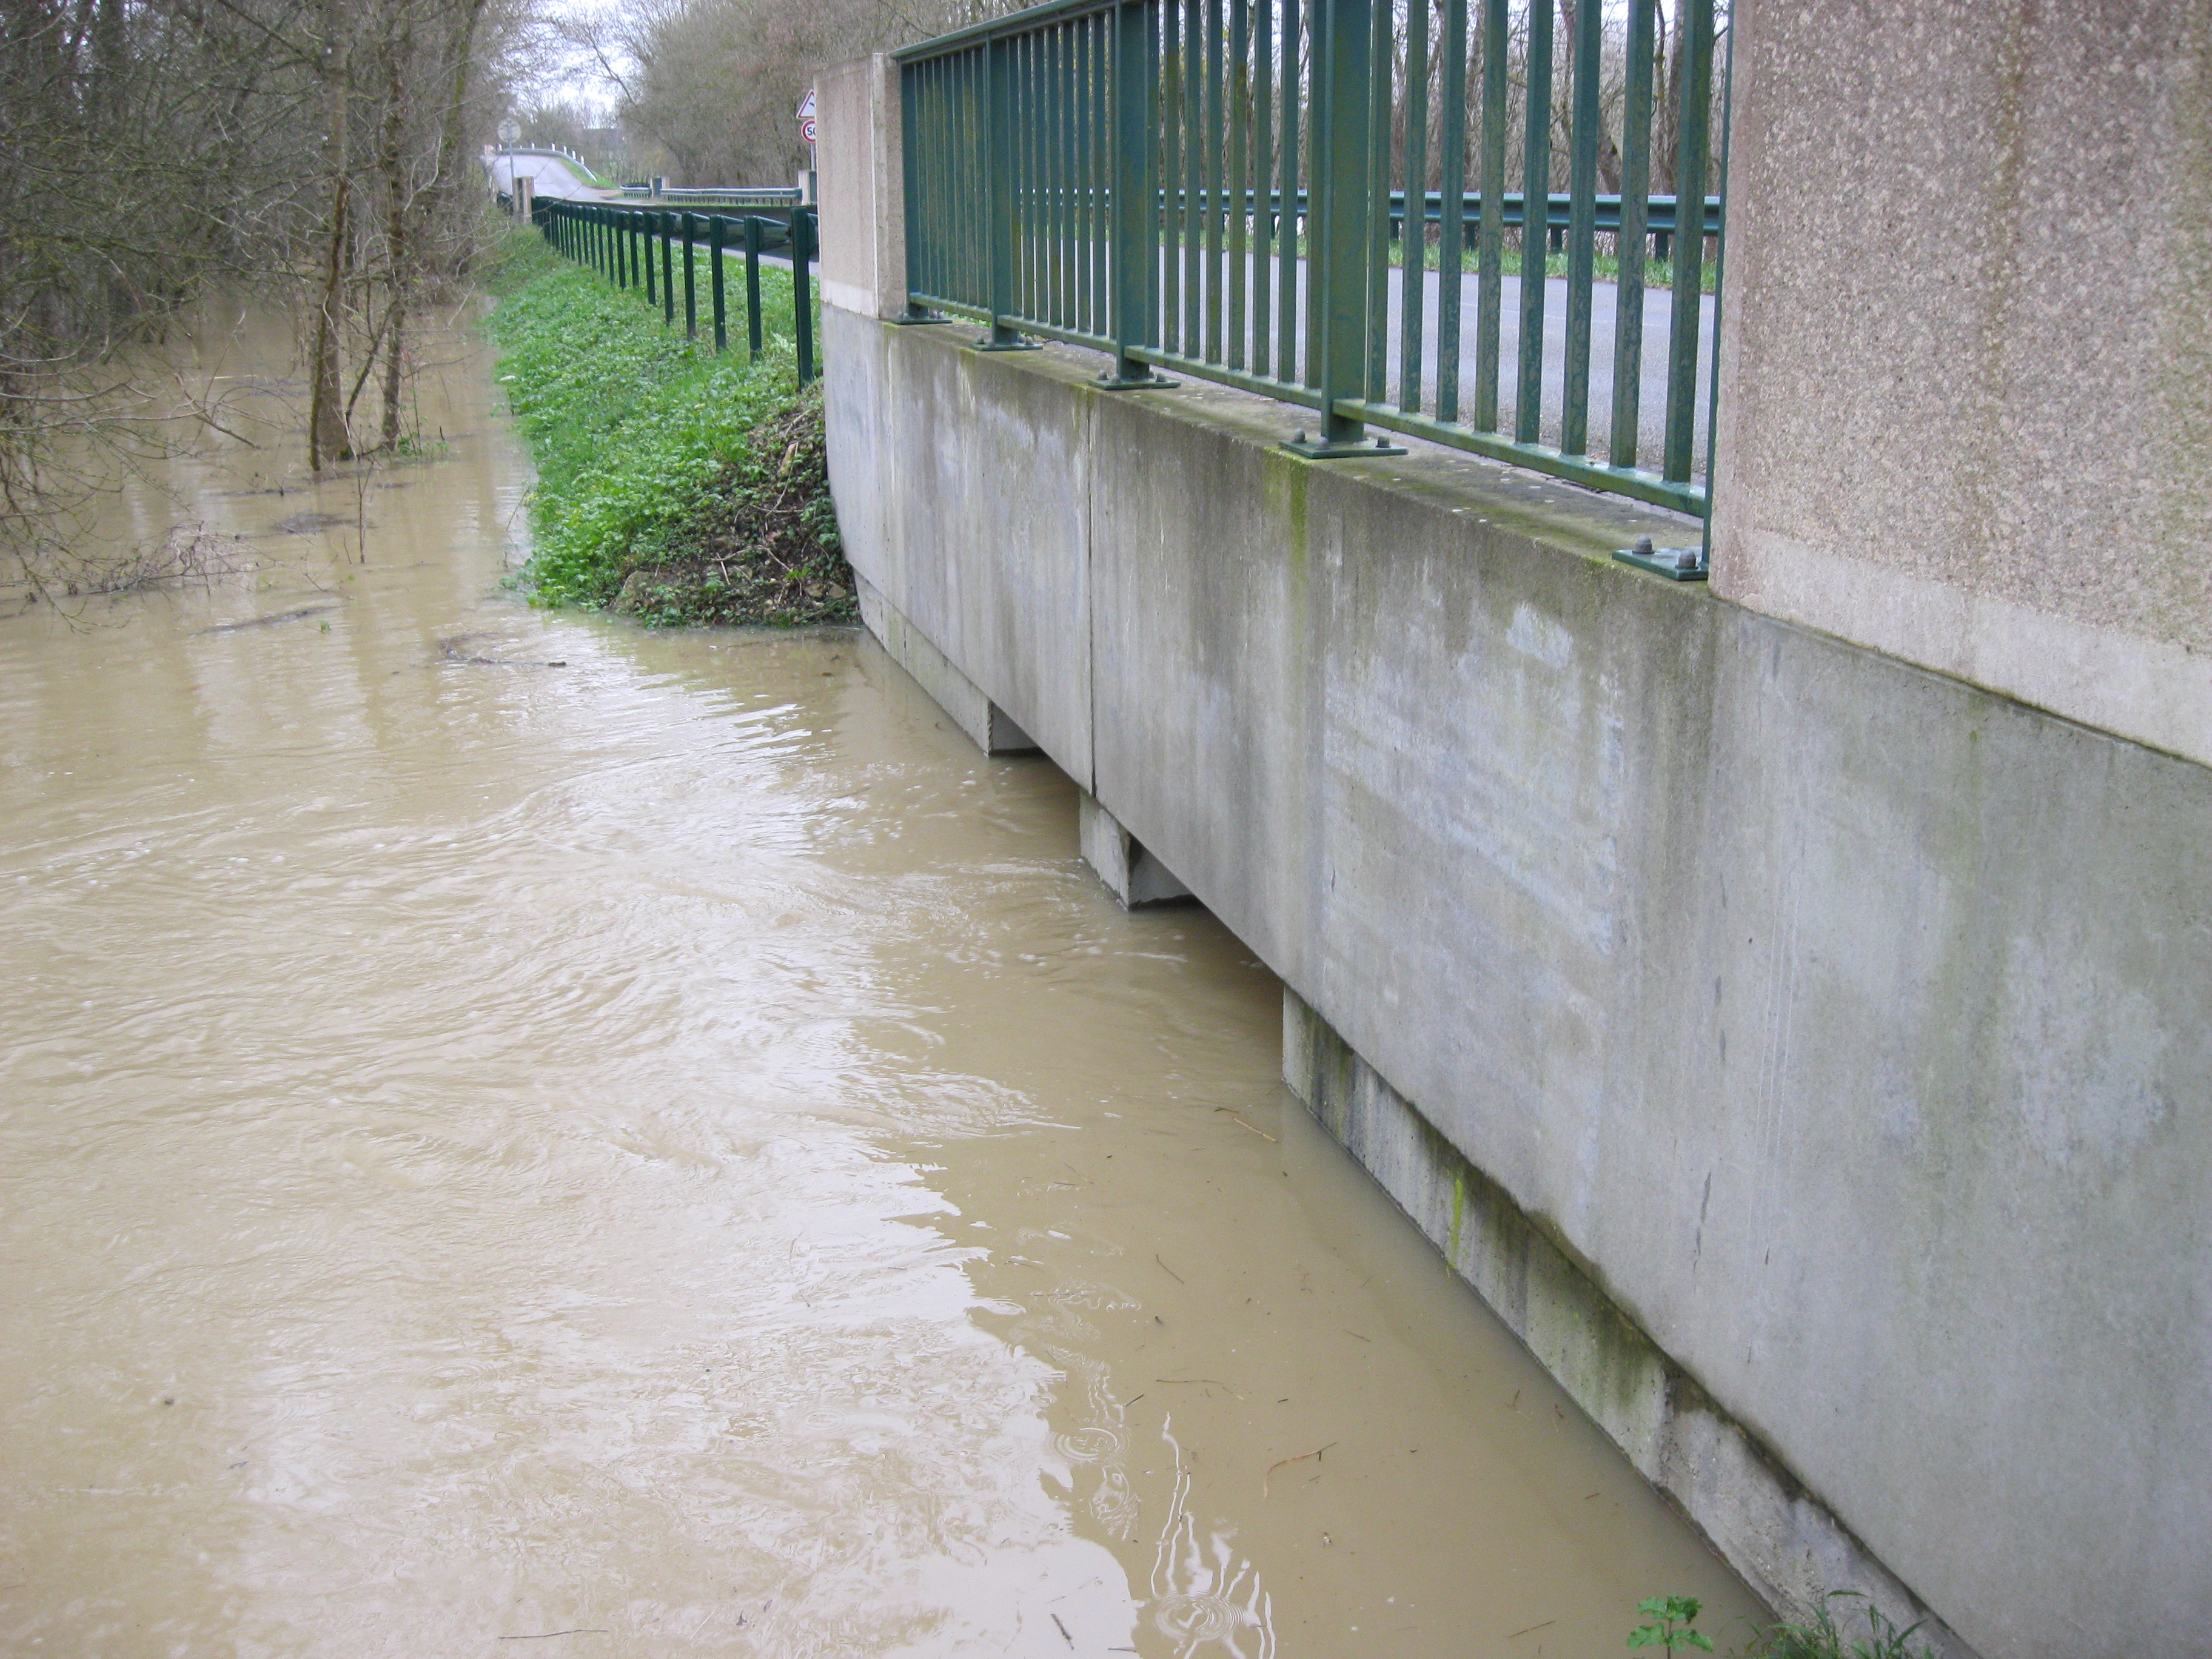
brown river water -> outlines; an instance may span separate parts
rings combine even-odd
[[[79,1656],[1150,1656],[1163,1659],[1617,1655],[1644,1595],[1696,1593],[1725,1650],[1757,1607],[1280,1086],[1279,983],[1202,909],[1123,915],[1077,860],[1074,790],[1047,760],[982,757],[864,634],[667,633],[525,607],[501,584],[525,550],[528,466],[474,335],[456,331],[421,392],[429,456],[310,485],[296,475],[296,374],[283,335],[205,325],[194,374],[226,400],[225,436],[125,483],[103,520],[118,547],[191,521],[222,537],[233,575],[0,620],[0,969],[8,988],[0,1146],[0,1652]]]

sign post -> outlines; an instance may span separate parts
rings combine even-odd
[[[816,140],[816,98],[814,89],[811,87],[796,111],[801,142],[809,149],[808,163],[804,181],[804,199],[811,204],[817,201],[817,183],[814,148]]]

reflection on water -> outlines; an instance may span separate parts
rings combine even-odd
[[[1148,1585],[1152,1623],[1181,1656],[1212,1651],[1241,1659],[1271,1659],[1275,1651],[1271,1607],[1255,1565],[1233,1547],[1234,1529],[1209,1529],[1202,1540],[1190,1505],[1192,1474],[1166,1420],[1159,1431],[1173,1458],[1174,1484],[1167,1516],[1158,1539]]]
[[[18,1653],[398,1655],[1567,1655],[1616,1651],[1638,1595],[1698,1593],[1723,1631],[1751,1605],[1279,1088],[1278,986],[1201,911],[1124,916],[1076,862],[1072,787],[1044,761],[988,761],[860,635],[648,635],[586,617],[533,614],[502,594],[528,475],[460,335],[422,402],[434,456],[313,485],[234,440],[121,493],[105,533],[155,541],[186,509],[254,555],[246,574],[0,622],[0,968],[11,991],[0,1087],[1,1646]],[[211,372],[248,376],[270,443],[290,430],[283,356],[252,331],[210,349]]]

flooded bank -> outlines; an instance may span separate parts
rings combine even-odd
[[[289,370],[252,331],[201,366],[243,379],[236,432],[120,493],[106,534],[155,538],[191,514],[236,552],[227,575],[0,622],[0,965],[12,990],[0,1101],[0,1443],[11,1497],[0,1527],[0,1641],[21,1653],[372,1655],[1598,1656],[1619,1652],[1640,1596],[1698,1594],[1716,1634],[1741,1636],[1752,1602],[1279,1087],[1279,987],[1202,910],[1124,915],[1077,861],[1073,789],[1048,762],[983,758],[863,635],[663,634],[524,608],[501,585],[520,550],[527,469],[465,331],[423,390],[423,456],[313,486],[286,471]]]

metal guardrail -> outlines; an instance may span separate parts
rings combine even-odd
[[[688,204],[789,210],[803,202],[805,192],[795,187],[663,187],[656,198],[650,185],[624,183],[619,187],[623,196]]]
[[[726,258],[743,252],[747,339],[751,359],[757,361],[764,344],[760,268],[763,254],[787,252],[793,275],[797,375],[802,386],[816,377],[817,353],[810,266],[819,252],[815,209],[794,204],[787,222],[761,215],[732,216],[540,198],[533,205],[533,221],[556,251],[595,270],[617,288],[641,291],[647,303],[659,303],[666,325],[676,323],[679,262],[684,320],[688,339],[700,337],[697,248],[706,249],[714,350],[727,349]]]
[[[1163,368],[1238,386],[1314,410],[1319,428],[1291,446],[1316,458],[1376,453],[1370,423],[1698,515],[1707,512],[1696,441],[1711,396],[1699,364],[1718,314],[1702,301],[1706,237],[1722,232],[1722,198],[1709,195],[1715,0],[1684,0],[1674,170],[1679,192],[1705,204],[1698,235],[1674,235],[1677,197],[1653,194],[1657,0],[1577,6],[1564,64],[1555,62],[1553,6],[1517,0],[1060,0],[900,51],[910,318],[945,312],[983,319],[989,349],[1022,349],[1034,335],[1112,352],[1106,388],[1158,387]],[[1647,269],[1653,240],[1674,241],[1656,440],[1644,434]],[[1436,257],[1389,258],[1411,197],[1437,230]],[[1565,246],[1565,279],[1547,279],[1547,236],[1519,234],[1534,199]],[[1565,80],[1567,191],[1553,192],[1554,80]],[[1612,238],[1617,275],[1611,318],[1599,318],[1595,278],[1601,234]],[[1599,372],[1603,445],[1592,453],[1593,357]],[[1619,87],[1622,121],[1609,131],[1603,94],[1608,78]],[[1617,163],[1620,189],[1599,195],[1601,160]],[[1509,193],[1508,144],[1518,151],[1521,191]],[[1462,370],[1462,323],[1474,337],[1470,374]],[[1601,320],[1610,324],[1610,353],[1596,354]],[[1509,287],[1518,328],[1504,332]]]

